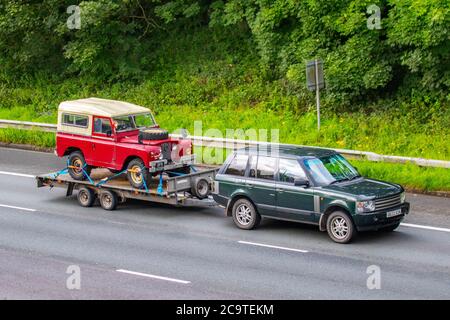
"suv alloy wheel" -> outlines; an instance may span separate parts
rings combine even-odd
[[[336,211],[331,213],[327,220],[327,230],[328,234],[332,240],[338,243],[346,243],[350,242],[355,235],[356,231],[352,220],[349,215],[342,211]]]
[[[242,228],[240,229],[250,230],[257,227],[261,221],[261,217],[257,211],[252,203],[248,199],[242,198],[236,201],[233,206],[232,211],[232,216],[233,220],[237,227]]]

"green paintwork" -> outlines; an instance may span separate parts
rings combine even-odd
[[[292,183],[277,181],[277,175],[273,181],[243,176],[235,176],[224,174],[228,160],[216,176],[219,188],[213,199],[223,206],[229,206],[235,198],[245,196],[254,203],[259,213],[263,216],[279,219],[319,224],[322,216],[337,208],[348,212],[357,226],[366,229],[372,226],[376,228],[380,227],[380,221],[387,224],[386,212],[398,208],[402,209],[402,217],[409,212],[409,204],[405,203],[379,211],[367,213],[357,213],[356,208],[356,202],[388,197],[398,195],[405,190],[401,186],[386,182],[361,177],[350,181],[345,181],[326,186],[316,186],[310,178],[310,186],[296,186]],[[279,148],[278,153],[274,158],[275,162],[278,157],[298,159],[300,162],[304,157],[327,156],[336,152],[327,149],[305,148]],[[237,151],[238,153],[245,152],[255,155],[251,148]],[[245,175],[248,175],[248,168]]]

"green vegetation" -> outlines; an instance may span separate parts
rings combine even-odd
[[[219,129],[225,137],[225,129],[279,129],[280,142],[370,151],[386,154],[450,160],[450,40],[450,3],[435,0],[384,0],[377,3],[381,9],[381,30],[367,29],[367,8],[373,1],[343,0],[293,1],[288,0],[210,1],[183,0],[129,1],[81,1],[81,30],[69,30],[65,24],[69,15],[65,11],[74,1],[46,0],[38,2],[0,1],[0,54],[0,118],[42,122],[56,122],[56,108],[61,101],[92,96],[129,101],[150,107],[155,113],[160,124],[171,131],[184,127],[193,133],[194,121],[202,121],[203,134],[210,128]],[[364,163],[357,166],[371,177],[401,182],[413,188],[429,190],[449,190],[449,169],[422,169],[412,165],[395,165],[380,163]],[[314,94],[305,89],[305,61],[320,56],[324,61],[327,88],[322,93],[322,130],[317,133]],[[55,138],[50,134],[0,129],[0,141],[52,146]]]
[[[441,168],[434,168],[420,167],[413,164],[397,164],[377,162],[359,161],[352,160],[351,163],[358,168],[359,172],[364,176],[394,182],[402,185],[409,190],[414,191],[418,191],[422,190],[429,191],[450,191],[450,176],[448,173],[449,169]]]
[[[32,130],[30,131],[25,130],[9,129],[0,129],[0,142],[16,144],[28,144],[43,148],[54,147],[55,145],[55,136],[53,133],[41,132]]]

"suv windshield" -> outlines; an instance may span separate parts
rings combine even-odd
[[[333,183],[342,181],[347,180],[351,180],[355,178],[360,176],[357,170],[353,167],[350,164],[342,155],[338,154],[333,155],[320,158],[307,159],[304,161],[305,166],[316,182],[321,185],[328,185]]]
[[[113,118],[116,128],[117,132],[133,130],[142,128],[151,127],[155,127],[156,123],[151,113],[144,113],[146,114],[130,115]]]

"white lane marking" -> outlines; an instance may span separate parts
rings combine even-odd
[[[401,223],[400,225],[402,226],[416,228],[424,229],[428,230],[439,231],[446,232],[450,232],[450,229],[446,228],[434,227],[430,226],[420,225],[405,223]]]
[[[0,203],[0,207],[8,208],[13,209],[27,211],[34,212],[38,210],[33,209],[20,207],[7,205],[1,204]]]
[[[192,282],[188,281],[171,278],[159,276],[143,273],[126,270],[122,269],[119,269],[115,271],[119,272],[133,275],[151,278],[162,280],[179,283],[184,284],[189,284]]]
[[[297,252],[304,253],[308,253],[308,251],[307,250],[303,250],[291,248],[277,246],[265,244],[251,242],[243,241],[238,241],[238,243],[251,245],[256,246],[266,247],[271,248],[284,250]]]
[[[17,176],[22,177],[31,178],[35,178],[35,176],[33,175],[18,173],[10,172],[0,171],[0,174],[5,175]]]

